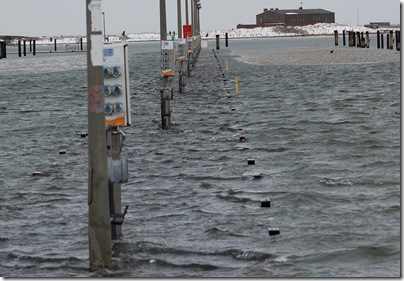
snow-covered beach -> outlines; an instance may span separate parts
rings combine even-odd
[[[361,26],[333,23],[323,23],[319,24],[293,27],[259,27],[251,29],[247,29],[243,28],[239,29],[223,30],[201,30],[201,36],[206,39],[212,39],[219,35],[222,39],[227,32],[229,39],[244,38],[263,38],[280,37],[303,36],[333,35],[336,29],[341,35],[343,30],[350,31],[376,33],[378,30],[382,32],[399,30],[400,28],[393,27],[385,28],[373,29]],[[83,42],[86,43],[86,38],[82,36],[64,35],[60,35],[58,36],[48,36],[38,37],[36,41],[36,45],[47,45],[53,44],[53,39],[56,39],[58,44],[75,44],[80,42],[80,38],[83,38]],[[160,40],[160,32],[147,32],[145,33],[126,33],[126,40],[129,42],[139,42],[156,41]],[[122,36],[120,35],[108,35],[109,42],[121,42]],[[11,44],[15,44],[18,42],[11,42]]]

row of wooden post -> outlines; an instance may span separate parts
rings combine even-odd
[[[220,35],[216,35],[216,50],[220,50]],[[229,46],[228,39],[229,41],[228,33],[225,33],[225,46],[227,47]]]
[[[369,32],[362,32],[348,31],[348,41],[349,47],[370,48],[370,43]],[[386,49],[394,49],[394,41],[396,45],[396,50],[400,51],[401,45],[401,34],[399,30],[395,31],[395,40],[394,37],[394,33],[391,29],[386,35]],[[384,34],[377,30],[377,49],[384,49]],[[339,37],[338,32],[336,29],[334,32],[335,46],[338,46],[339,42]],[[343,46],[346,46],[346,32],[347,31],[343,30]]]
[[[18,40],[18,46],[17,44],[18,50],[18,55],[19,57],[26,56],[27,54],[27,40]],[[1,41],[0,44],[0,59],[8,57],[7,56],[7,50],[6,45],[7,45],[5,41]],[[36,40],[29,40],[29,53],[32,53],[34,57],[36,54]],[[80,38],[80,51],[83,51],[83,38]],[[57,52],[57,41],[58,40],[54,39],[54,51]]]

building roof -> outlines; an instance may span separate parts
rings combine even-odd
[[[287,9],[279,10],[274,9],[276,10],[268,10],[261,14],[263,14],[267,12],[272,12],[285,15],[288,14],[317,14],[334,13],[323,9]]]

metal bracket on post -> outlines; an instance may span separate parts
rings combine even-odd
[[[126,206],[123,214],[111,214],[110,218],[111,220],[111,224],[114,225],[122,225],[124,221],[125,215],[127,214],[128,206]]]

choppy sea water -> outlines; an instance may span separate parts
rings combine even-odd
[[[221,48],[217,61],[212,52],[213,42],[201,53],[197,66],[187,81],[186,95],[176,94],[173,103],[172,130],[160,131],[160,99],[158,91],[158,43],[130,43],[130,66],[133,126],[124,129],[126,137],[122,151],[129,156],[129,183],[122,187],[122,204],[129,206],[121,238],[113,243],[113,268],[103,272],[89,272],[87,226],[87,139],[79,136],[87,130],[86,53],[47,54],[23,58],[11,57],[0,61],[0,84],[3,91],[0,100],[1,143],[0,186],[2,193],[0,200],[0,275],[8,277],[365,277],[400,277],[400,67],[399,62],[355,64],[314,65],[258,65],[248,61],[249,52],[255,49],[254,55],[278,44],[268,40],[231,40],[229,49]],[[324,39],[311,38],[308,47],[324,47]],[[295,39],[282,41],[286,48],[300,47]],[[268,227],[280,228],[280,236],[268,236]],[[240,79],[240,94],[234,94],[234,76]],[[260,208],[260,200],[271,200],[271,208]],[[255,165],[247,165],[247,159],[255,159]],[[40,176],[32,176],[35,171],[43,172]]]

